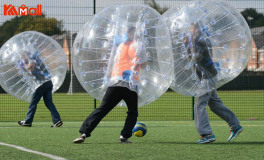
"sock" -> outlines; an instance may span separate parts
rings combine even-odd
[[[80,136],[84,137],[84,140],[86,138],[86,134],[84,133]]]

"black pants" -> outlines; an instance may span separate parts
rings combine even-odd
[[[125,87],[121,87],[115,86],[113,87],[109,87],[106,92],[104,96],[101,104],[99,108],[95,109],[87,118],[84,122],[79,131],[81,134],[85,133],[87,137],[91,136],[91,133],[103,118],[123,99],[126,103],[128,108],[127,116],[123,130],[121,131],[121,135],[126,138],[128,138],[132,136],[132,130],[137,121],[138,111],[138,97],[136,92],[132,91]]]

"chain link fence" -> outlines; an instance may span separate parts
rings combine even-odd
[[[78,0],[74,1],[70,0],[47,0],[43,1],[39,0],[32,1],[22,0],[18,1],[6,0],[1,0],[0,4],[1,12],[0,26],[16,16],[4,15],[4,5],[13,4],[15,8],[19,7],[23,4],[29,7],[36,7],[38,3],[42,5],[42,12],[48,18],[54,18],[62,22],[64,33],[59,35],[51,35],[63,48],[68,59],[68,71],[64,82],[61,88],[54,94],[53,99],[56,106],[63,120],[76,121],[85,119],[91,112],[94,108],[99,106],[100,102],[95,100],[86,93],[79,83],[72,69],[71,61],[72,45],[79,30],[86,22],[90,20],[95,13],[110,5],[127,3],[146,4],[159,8],[160,11],[164,11],[170,7],[178,6],[189,1],[187,0],[121,0]],[[264,65],[264,18],[261,26],[253,27],[253,17],[248,16],[247,19],[252,32],[253,40],[253,50],[249,65],[243,73],[238,77],[218,90],[218,93],[225,105],[231,109],[241,120],[264,120],[264,69],[261,69]],[[168,91],[156,101],[146,106],[139,108],[139,120],[193,120],[193,110],[194,98],[182,96],[172,91]],[[22,120],[25,116],[29,104],[13,97],[0,90],[0,121],[13,121]],[[237,8],[241,12],[248,8],[252,8],[260,14],[264,13],[264,0],[226,0],[231,4]],[[126,107],[117,107],[105,117],[104,120],[124,120],[126,115]],[[39,104],[34,121],[47,121],[51,119],[49,112],[42,101]],[[210,119],[215,120],[220,119],[208,110]],[[0,30],[0,36],[6,31]],[[17,22],[12,25],[19,25]]]

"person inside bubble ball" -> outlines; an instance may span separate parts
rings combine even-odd
[[[224,105],[222,101],[218,96],[215,89],[207,93],[203,94],[197,96],[196,101],[194,108],[195,125],[197,130],[201,137],[202,138],[196,142],[199,143],[210,143],[215,141],[215,137],[210,126],[208,116],[206,109],[206,106],[209,105],[210,110],[227,122],[231,130],[229,135],[228,141],[231,141],[239,135],[243,130],[242,126],[240,126],[240,122],[234,113]],[[212,52],[211,50],[212,46],[208,38],[207,39],[204,37],[199,25],[199,23],[192,23],[190,27],[190,35],[185,37],[184,41],[189,56],[189,60],[193,61],[194,67],[193,67],[200,81],[208,81],[214,86],[216,82],[217,71],[214,66],[213,62],[210,56]]]
[[[52,100],[52,94],[53,84],[51,80],[51,76],[49,72],[44,64],[38,56],[39,55],[35,52],[32,56],[30,53],[23,53],[20,60],[18,61],[20,67],[31,76],[32,76],[35,81],[37,84],[41,84],[36,90],[33,94],[28,110],[26,117],[23,121],[18,121],[18,124],[22,126],[31,127],[32,125],[33,119],[37,108],[37,104],[43,96],[44,103],[51,113],[53,124],[51,127],[58,127],[62,126],[63,122],[62,122],[59,114]]]
[[[114,62],[109,68],[107,73],[109,78],[109,82],[108,87],[102,101],[101,105],[92,112],[87,118],[82,125],[79,131],[81,136],[77,138],[72,142],[77,143],[81,143],[85,141],[86,137],[90,137],[91,133],[103,118],[122,100],[126,102],[128,110],[127,115],[124,126],[121,132],[119,143],[132,143],[128,140],[132,135],[132,131],[137,121],[138,113],[138,103],[137,86],[139,78],[138,72],[146,66],[146,61],[143,55],[138,49],[138,44],[135,39],[135,35],[136,29],[134,26],[130,26],[127,30],[127,38],[124,42],[120,43],[116,51]]]

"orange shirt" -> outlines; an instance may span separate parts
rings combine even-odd
[[[112,72],[112,77],[118,76],[122,77],[123,72],[128,70],[132,72],[133,73],[134,71],[138,72],[140,68],[140,66],[139,66],[135,69],[136,66],[139,65],[138,62],[138,58],[134,45],[134,41],[132,42],[126,41],[128,42],[120,44],[117,50],[117,58],[115,59],[115,63]],[[138,81],[139,79],[138,74],[133,74],[133,78]]]

